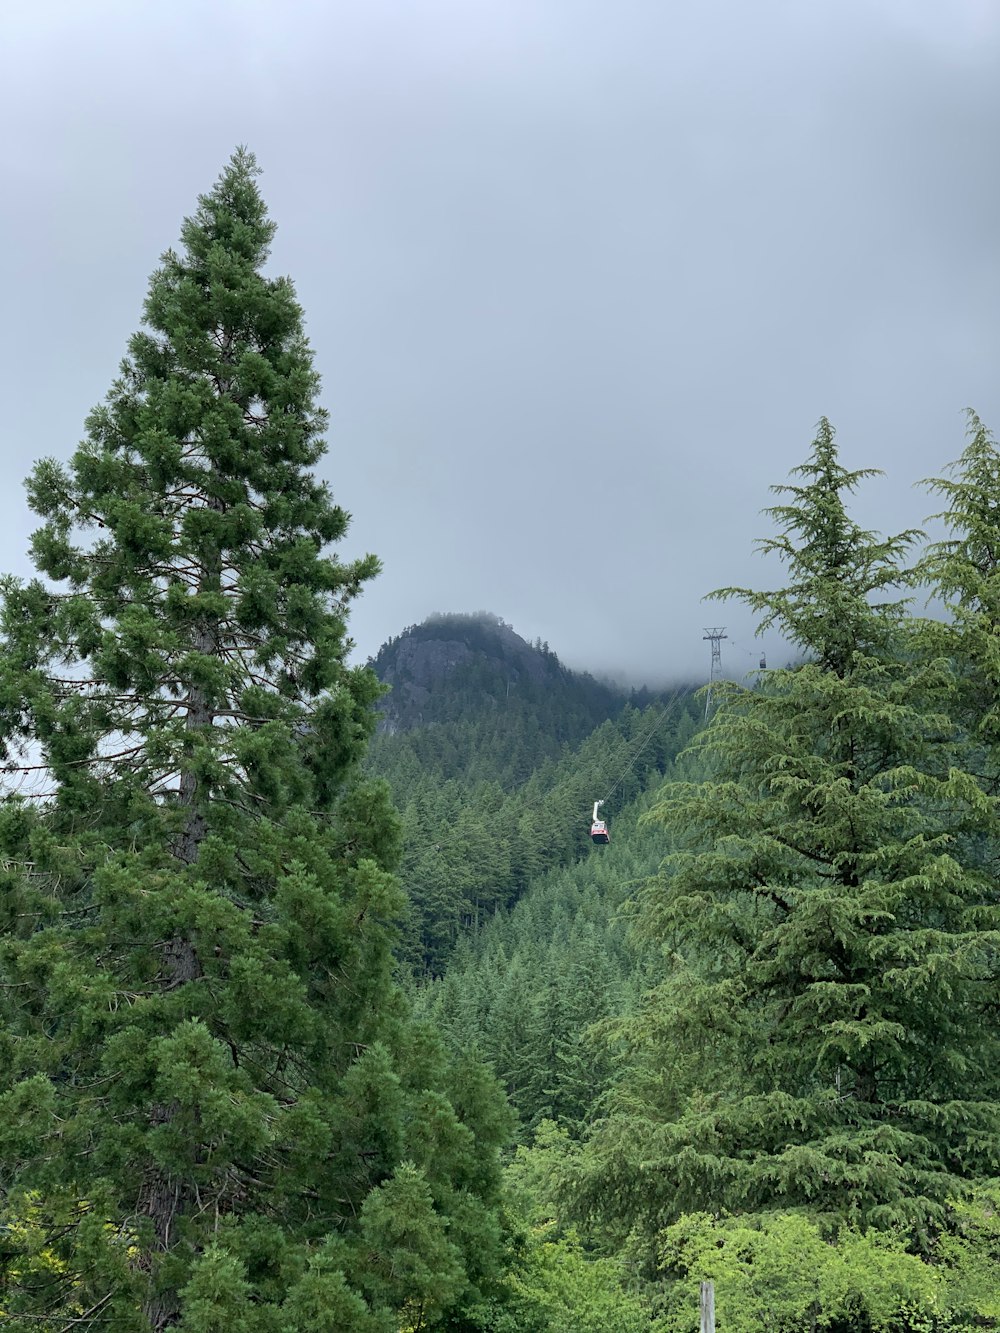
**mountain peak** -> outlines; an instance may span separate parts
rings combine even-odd
[[[392,689],[382,702],[383,730],[405,730],[437,721],[450,720],[469,709],[524,707],[550,691],[583,690],[589,695],[602,694],[600,712],[607,716],[621,700],[621,692],[563,666],[554,652],[539,639],[532,645],[499,616],[483,611],[471,614],[440,613],[406,629],[383,645],[371,663],[378,677]]]

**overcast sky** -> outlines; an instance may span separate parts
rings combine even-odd
[[[961,453],[967,404],[1000,430],[997,315],[1000,292],[1000,5],[988,0],[506,0],[86,0],[7,3],[0,18],[3,318],[4,482],[0,490],[0,569],[23,572],[31,522],[19,483],[36,457],[72,453],[88,410],[104,396],[139,315],[149,273],[239,142],[256,151],[277,233],[272,268],[291,274],[303,305],[332,420],[325,474],[354,521],[344,554],[376,551],[385,569],[356,605],[351,628],[361,654],[432,611],[491,609],[574,665],[652,679],[708,672],[704,626],[727,625],[724,665],[733,674],[756,664],[752,622],[744,609],[700,602],[718,584],[775,582],[751,548],[768,530],[768,488],[804,458],[821,414],[835,423],[845,464],[885,469],[858,499],[857,517],[884,532],[920,523],[935,504],[914,485]]]

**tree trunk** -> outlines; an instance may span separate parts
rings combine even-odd
[[[168,1252],[175,1237],[176,1220],[187,1211],[194,1199],[193,1191],[185,1181],[159,1169],[154,1171],[148,1185],[142,1209],[152,1222],[154,1234],[154,1275],[156,1269],[155,1258]],[[188,769],[181,772],[178,803],[187,810],[185,821],[174,848],[174,855],[186,866],[195,865],[207,828],[205,814],[195,806],[198,794],[198,778]],[[168,990],[188,983],[203,975],[194,942],[178,932],[163,948]],[[181,1313],[177,1288],[170,1287],[151,1295],[143,1310],[155,1333],[176,1325]],[[213,726],[214,715],[201,688],[193,685],[188,691],[185,729],[191,733]],[[197,652],[213,656],[218,650],[218,625],[202,624],[196,632],[193,645]],[[176,1106],[153,1105],[150,1121],[152,1126],[171,1122],[176,1112]],[[218,576],[216,570],[206,570],[205,583]]]

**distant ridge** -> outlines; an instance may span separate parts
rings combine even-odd
[[[383,716],[380,730],[393,733],[441,722],[453,722],[488,711],[528,710],[567,719],[566,740],[576,739],[618,712],[629,697],[626,691],[565,667],[546,642],[529,643],[499,616],[483,611],[471,614],[449,613],[433,615],[421,624],[410,626],[382,646],[371,664],[379,678],[391,691],[380,704]]]

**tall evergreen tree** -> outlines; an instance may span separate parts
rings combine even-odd
[[[119,376],[68,467],[45,460],[29,479],[30,504],[43,521],[31,544],[40,579],[4,585],[0,720],[7,775],[15,790],[0,808],[0,998],[6,1032],[0,1040],[0,1310],[34,1328],[394,1329],[402,1309],[444,1311],[487,1278],[500,1241],[492,1207],[503,1114],[454,1101],[432,1038],[413,1034],[391,979],[398,829],[383,786],[358,776],[379,687],[370,671],[347,666],[346,607],[378,567],[373,556],[345,564],[329,552],[348,522],[312,471],[325,450],[317,377],[291,282],[263,273],[273,230],[258,190],[254,157],[241,149],[182,229],[183,251],[166,253],[150,284],[143,330],[133,337]]]
[[[630,1030],[636,1072],[624,1079],[617,1110],[594,1138],[597,1162],[586,1190],[595,1206],[627,1215],[646,1214],[654,1228],[685,1210],[808,1208],[865,1225],[925,1228],[941,1218],[944,1202],[970,1178],[996,1170],[999,1133],[996,1030],[984,1020],[999,934],[991,884],[963,855],[963,834],[990,816],[992,806],[972,777],[951,765],[950,675],[943,663],[916,664],[896,590],[910,580],[900,566],[915,534],[883,539],[856,526],[844,502],[867,473],[842,468],[829,424],[823,421],[807,462],[772,513],[780,531],[761,545],[787,563],[789,586],[770,592],[731,587],[715,595],[741,598],[803,652],[802,665],[767,673],[756,689],[726,686],[702,749],[708,780],[669,786],[651,817],[668,827],[678,849],[639,901],[644,930],[676,953],[675,970]]]
[[[946,500],[947,509],[933,517],[946,523],[950,535],[930,548],[920,570],[933,592],[943,600],[949,614],[946,620],[929,623],[924,629],[932,647],[948,655],[956,672],[956,699],[952,707],[974,752],[972,762],[977,765],[987,789],[995,795],[1000,787],[1000,450],[992,433],[974,412],[969,412],[967,446],[946,477],[930,480],[927,486]]]

